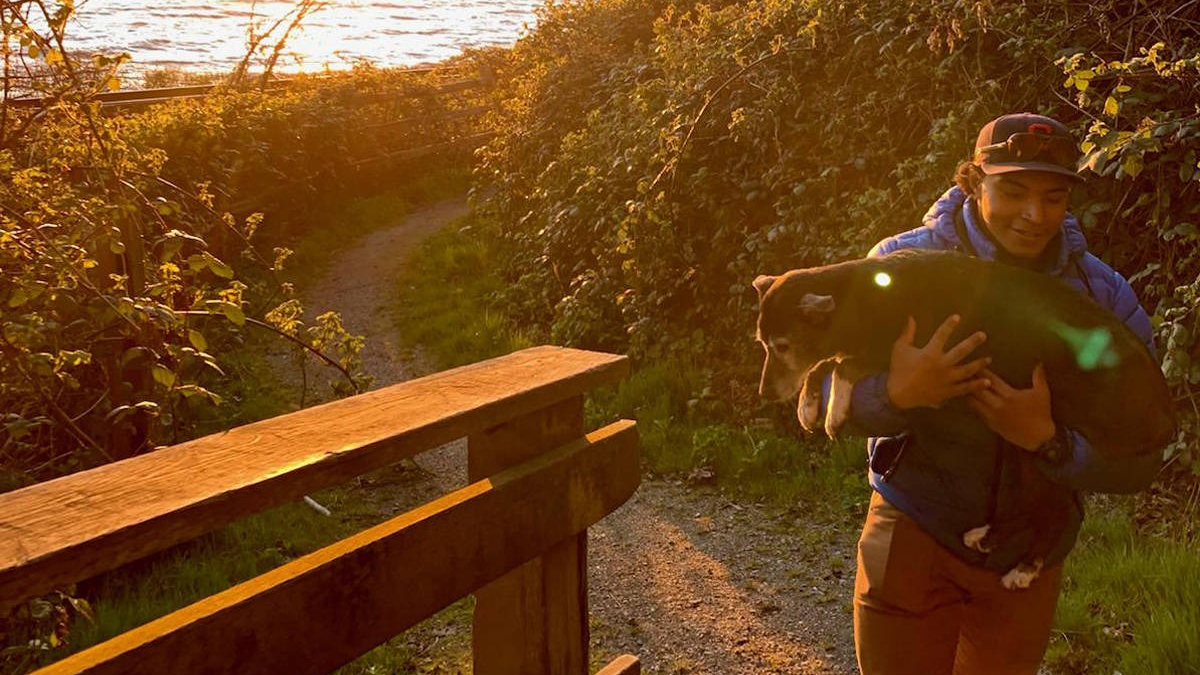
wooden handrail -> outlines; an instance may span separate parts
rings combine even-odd
[[[636,657],[626,654],[618,657],[612,661],[595,674],[597,675],[641,675],[640,662]]]
[[[455,439],[478,434],[565,401],[576,401],[589,389],[614,383],[628,374],[628,361],[622,356],[555,347],[538,347],[266,420],[12,492],[0,494],[0,614],[25,599],[102,572],[214,530],[237,519],[333,485]]]
[[[577,535],[628,499],[637,487],[639,473],[636,428],[624,420],[513,468],[502,471],[433,502],[45,668],[37,675],[158,675],[162,673],[212,673],[317,675],[329,672],[543,552],[570,535]],[[625,656],[609,672],[636,675]]]
[[[171,87],[122,90],[98,93],[93,98],[105,106],[143,105],[204,96],[221,86],[220,83]],[[485,69],[479,77],[457,80],[433,87],[433,91],[440,94],[456,92],[489,84],[490,72]],[[22,97],[3,100],[3,104],[17,108],[40,107],[55,99],[44,97]],[[457,69],[431,68],[414,68],[396,71],[402,74],[416,74]],[[286,78],[269,80],[266,85],[269,90],[286,86],[292,81]],[[324,79],[325,76],[312,76]]]

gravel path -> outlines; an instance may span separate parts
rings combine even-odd
[[[640,657],[644,673],[736,675],[775,673],[794,675],[848,675],[855,673],[849,600],[853,581],[855,532],[815,521],[806,514],[735,502],[708,486],[646,478],[634,498],[589,531],[589,586],[593,653],[606,659],[624,652]],[[420,353],[406,355],[396,343],[388,311],[396,286],[394,279],[414,245],[431,232],[467,212],[465,200],[455,198],[418,211],[393,227],[376,231],[340,254],[326,276],[305,292],[305,306],[338,310],[350,331],[368,336],[363,362],[379,388],[429,370],[422,366]],[[405,480],[359,479],[386,514],[465,484],[465,442],[459,441],[417,457],[418,470]],[[431,651],[419,641],[457,634],[460,646],[467,628],[433,624],[419,628],[410,640],[418,654]],[[463,666],[434,661],[422,665],[421,672],[459,673]],[[328,376],[309,377],[324,384]]]

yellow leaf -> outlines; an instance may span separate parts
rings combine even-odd
[[[28,55],[32,58],[36,59],[40,57],[41,53],[40,48],[36,45],[31,44],[28,49]]]
[[[1118,104],[1115,98],[1109,95],[1106,100],[1104,107],[1105,114],[1111,116],[1116,116],[1119,109]]]

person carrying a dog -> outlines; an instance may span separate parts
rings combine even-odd
[[[1066,528],[1036,579],[1025,589],[1011,590],[1002,585],[1003,565],[989,565],[987,557],[965,545],[959,523],[963,509],[995,513],[998,505],[1020,502],[1007,493],[1020,488],[1002,468],[1006,453],[1030,453],[1038,470],[1067,490],[1127,493],[1147,488],[1161,466],[1160,452],[1116,458],[1097,455],[1082,436],[1056,424],[1042,366],[1035,367],[1030,388],[1009,385],[987,369],[987,360],[969,356],[987,337],[977,333],[955,343],[949,340],[958,320],[952,315],[921,345],[912,319],[894,344],[888,371],[860,379],[853,387],[850,424],[869,438],[872,498],[860,541],[854,600],[854,630],[859,667],[865,675],[1035,675],[1048,643],[1065,558],[1077,536],[1083,510],[1076,495]],[[877,256],[907,248],[951,250],[1035,270],[1061,279],[1117,315],[1155,353],[1150,321],[1127,280],[1089,252],[1077,219],[1067,211],[1071,191],[1082,179],[1076,170],[1079,153],[1076,140],[1063,124],[1049,117],[1026,113],[1000,116],[981,127],[972,156],[957,168],[954,185],[928,210],[922,226],[879,242],[868,255]],[[996,436],[996,445],[964,451],[952,441],[964,402]],[[911,415],[919,409],[924,423],[915,428]]]

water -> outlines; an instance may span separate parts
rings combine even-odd
[[[326,7],[309,15],[298,30],[289,37],[276,71],[313,71],[325,68],[346,69],[363,58],[382,66],[411,66],[438,61],[460,53],[465,46],[510,45],[534,23],[534,10],[542,0],[439,0],[396,2],[361,0],[331,0]],[[80,0],[74,20],[68,24],[68,47],[85,52],[128,52],[134,60],[123,70],[127,75],[161,67],[211,72],[227,72],[243,58],[247,48],[247,28],[254,21],[263,31],[295,5],[291,0],[222,0],[215,2],[165,2],[150,0]],[[275,32],[281,34],[287,22]]]

